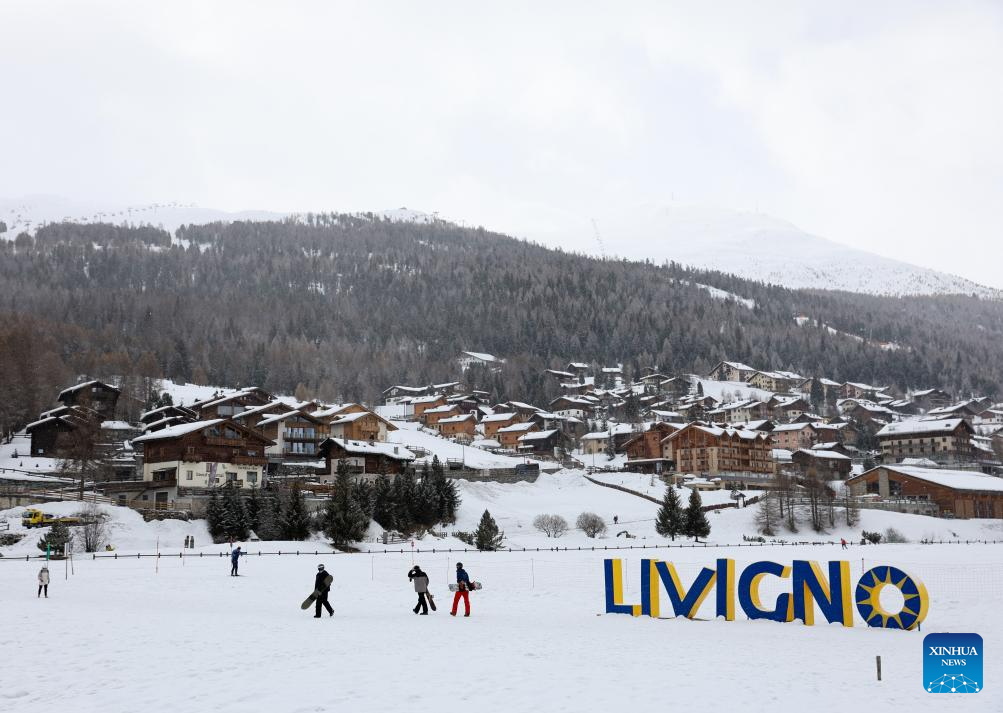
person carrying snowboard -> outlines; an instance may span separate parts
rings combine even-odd
[[[323,564],[319,564],[318,571],[315,580],[315,591],[319,592],[315,605],[315,614],[314,618],[321,618],[321,610],[322,606],[327,609],[329,616],[333,616],[334,612],[332,607],[329,602],[328,597],[330,586],[327,580],[329,575]]]
[[[419,614],[419,608],[421,615],[428,615],[428,603],[426,599],[429,595],[428,590],[429,579],[427,574],[421,570],[420,566],[416,565],[408,572],[408,578],[413,584],[415,591],[418,595],[418,600],[416,605],[413,610],[415,614]]]
[[[231,555],[231,562],[232,566],[230,576],[239,576],[238,573],[239,558],[244,554],[241,550],[241,546],[237,546],[233,551]]]
[[[464,617],[470,617],[469,589],[471,588],[471,581],[462,564],[458,562],[456,565],[456,573],[457,591],[455,592],[452,606],[451,615],[456,616],[457,611],[460,599],[462,598],[465,610]]]
[[[38,593],[37,598],[41,597],[44,589],[45,599],[48,596],[47,591],[50,578],[49,570],[47,566],[43,565],[38,575]]]

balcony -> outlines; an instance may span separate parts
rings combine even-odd
[[[256,457],[240,455],[232,456],[231,462],[235,465],[251,465],[255,466],[260,465],[266,465],[268,461],[266,457]]]

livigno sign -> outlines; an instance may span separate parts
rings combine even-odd
[[[623,603],[623,565],[621,559],[605,559],[606,613],[656,617],[669,616],[694,618],[706,598],[714,591],[716,616],[734,621],[737,603],[748,618],[788,622],[798,619],[807,625],[814,625],[815,605],[827,621],[849,627],[854,625],[853,608],[868,626],[912,630],[925,619],[928,609],[928,594],[919,580],[892,566],[874,566],[855,581],[855,589],[851,580],[850,563],[846,561],[829,561],[826,574],[817,561],[794,560],[789,567],[771,561],[753,562],[737,574],[734,559],[717,559],[715,568],[703,567],[692,583],[684,585],[673,563],[650,559],[641,560],[641,603]],[[761,600],[760,587],[766,576],[790,581],[790,591],[779,594],[774,602],[766,603]],[[903,603],[899,612],[888,612],[881,606],[880,593],[885,587],[894,587],[901,592]],[[663,591],[668,601],[663,603]]]

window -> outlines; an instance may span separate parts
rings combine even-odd
[[[236,482],[238,474],[237,472],[226,472],[226,482]]]
[[[190,481],[193,480],[193,471],[191,470],[187,470],[186,473],[186,480]]]
[[[249,484],[254,485],[257,481],[257,475],[255,472],[247,471],[245,474],[245,481]]]

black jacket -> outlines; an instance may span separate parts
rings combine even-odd
[[[325,570],[323,571],[318,571],[317,575],[315,579],[315,589],[323,593],[329,591],[329,585],[324,581],[330,573]]]

